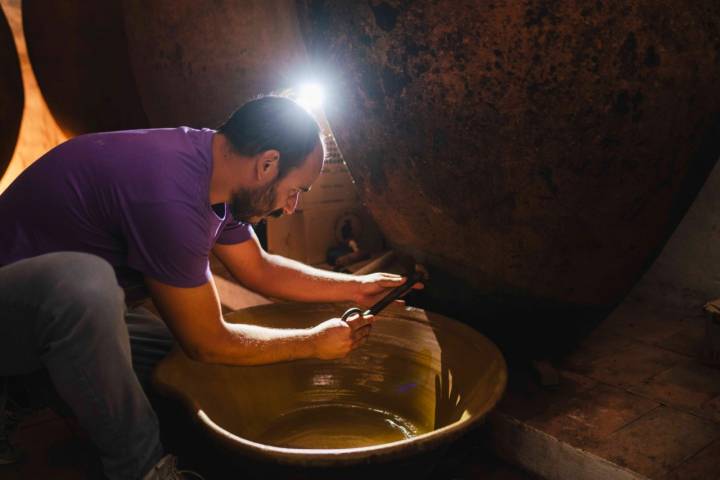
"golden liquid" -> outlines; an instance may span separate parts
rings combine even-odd
[[[418,427],[409,421],[397,415],[385,411],[362,406],[334,404],[303,408],[292,411],[279,417],[257,438],[258,442],[279,447],[309,449],[334,449],[364,447],[408,439],[422,433]]]

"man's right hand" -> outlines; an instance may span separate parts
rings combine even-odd
[[[346,321],[336,318],[330,319],[319,324],[311,329],[315,353],[314,357],[327,360],[334,359],[343,358],[351,351],[363,344],[367,339],[374,321],[374,316],[370,315],[363,316],[357,314],[352,316]]]

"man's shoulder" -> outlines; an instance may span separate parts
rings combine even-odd
[[[78,136],[67,141],[64,146],[88,147],[98,149],[112,148],[116,153],[141,152],[150,150],[158,152],[168,152],[168,153],[190,149],[192,150],[203,146],[203,139],[207,142],[215,131],[208,129],[196,129],[189,127],[183,126],[172,128],[157,128],[114,131],[91,133]]]
[[[167,190],[179,187],[183,190],[191,189],[196,194],[194,185],[202,183],[211,171],[212,160],[211,145],[213,131],[192,129],[188,127],[129,130],[84,135],[76,140],[86,143],[84,152],[96,170],[117,186],[128,188],[141,196],[157,194],[162,195],[169,194]]]

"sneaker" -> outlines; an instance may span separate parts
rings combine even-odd
[[[195,472],[177,469],[177,457],[170,455],[165,455],[143,478],[143,480],[204,480],[202,476]]]

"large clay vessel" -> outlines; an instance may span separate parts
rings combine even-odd
[[[481,334],[464,324],[443,316],[415,308],[392,305],[377,317],[367,343],[338,361],[302,360],[268,365],[233,367],[192,361],[178,348],[162,361],[155,370],[154,379],[160,390],[180,398],[199,424],[201,432],[230,454],[217,461],[226,472],[232,470],[227,461],[241,460],[244,478],[253,462],[260,462],[259,478],[310,479],[425,478],[438,454],[456,438],[481,422],[502,396],[507,380],[506,364],[499,350]],[[225,321],[278,328],[308,328],[345,311],[340,306],[282,303],[253,307],[228,314]]]
[[[66,2],[28,0],[23,3],[23,15],[29,51],[36,75],[53,114],[65,132],[70,135],[93,131],[185,125],[215,127],[243,102],[259,94],[287,88],[302,80],[304,53],[294,2],[290,0],[217,1],[211,2],[164,0],[149,2],[137,0],[70,0]]]
[[[23,86],[19,60],[13,36],[5,15],[0,8],[0,127],[0,177],[2,177],[11,159],[16,144],[23,112],[24,102]]]
[[[545,303],[606,308],[621,299],[649,264],[676,225],[720,153],[720,4],[715,0],[684,1],[646,0],[598,2],[552,1],[403,1],[343,2],[300,0],[306,44],[319,69],[332,81],[333,98],[326,103],[326,114],[367,206],[392,244],[469,281],[480,295],[516,299],[529,305]]]
[[[62,1],[24,0],[22,4],[23,25],[32,67],[49,108],[64,133],[69,136],[96,131],[104,131],[147,127],[148,123],[141,104],[130,65],[124,28],[121,5],[119,0],[68,0]]]
[[[259,94],[290,87],[302,77],[305,54],[293,0],[217,0],[209,3],[190,0],[157,0],[150,2],[139,0],[124,0],[128,48],[144,107],[153,126],[172,126],[180,124],[211,127],[219,125],[239,105]]]

